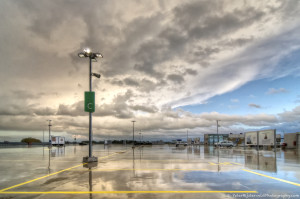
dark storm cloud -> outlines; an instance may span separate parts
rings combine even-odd
[[[239,47],[243,46],[252,42],[255,39],[252,37],[248,38],[245,38],[231,39],[223,41],[220,42],[221,45],[224,45],[230,47],[237,47],[235,46]]]
[[[198,74],[199,73],[195,70],[188,68],[185,70],[185,74],[194,75],[194,76]]]
[[[133,87],[139,91],[144,92],[150,92],[160,88],[168,84],[163,80],[161,80],[157,82],[152,81],[146,78],[141,78],[143,79],[138,78],[134,78],[128,77],[127,78],[121,79],[116,78],[110,79],[107,80],[107,82],[113,85],[124,86],[124,85],[128,86]]]
[[[10,104],[5,107],[1,107],[0,110],[0,115],[12,116],[16,116],[20,115],[24,116],[29,115],[34,116],[32,115],[44,116],[51,115],[55,115],[56,111],[55,109],[48,107],[38,107],[37,105],[33,105],[27,104],[29,105],[22,105]]]
[[[158,108],[154,106],[142,105],[133,105],[135,106],[130,106],[131,109],[137,111],[141,111],[150,113],[154,113],[158,111]]]
[[[6,116],[12,115],[16,116],[21,115],[25,116],[28,115],[41,115],[39,116],[47,115],[51,115],[55,114],[56,110],[52,108],[44,105],[42,106],[38,103],[33,103],[30,101],[42,100],[40,99],[46,95],[47,94],[42,92],[38,93],[34,92],[35,91],[19,90],[12,90],[11,92],[1,93],[0,96],[2,100],[0,102],[0,115],[8,115]],[[52,96],[55,94],[53,93],[49,93],[48,96]]]
[[[175,83],[180,84],[182,84],[184,82],[184,78],[181,76],[183,75],[171,74],[167,76],[167,78]]]
[[[248,8],[246,9],[240,10],[236,9],[231,13],[226,13],[223,15],[210,15],[206,17],[205,18],[203,22],[202,26],[191,27],[190,30],[189,34],[191,37],[199,39],[200,38],[212,38],[222,36],[222,37],[229,33],[238,30],[236,29],[241,29],[246,26],[250,25],[255,22],[259,21],[265,14],[264,12],[256,10],[257,9],[252,8]]]
[[[126,85],[130,86],[134,86],[138,87],[139,86],[139,82],[131,78],[126,78],[123,80]]]
[[[116,78],[115,78],[111,80],[107,80],[108,82],[114,85],[123,86],[124,82],[123,84],[123,81]]]
[[[142,43],[139,47],[137,52],[132,58],[136,60],[135,69],[153,77],[160,77],[163,75],[156,68],[162,63],[167,60],[171,60],[175,57],[179,56],[187,60],[192,63],[203,63],[204,67],[209,64],[203,60],[208,58],[213,54],[219,53],[222,49],[211,47],[198,47],[198,50],[193,50],[192,56],[189,52],[194,46],[194,42],[219,37],[223,37],[242,28],[260,20],[265,16],[265,13],[257,10],[251,7],[243,10],[236,9],[229,13],[217,13],[210,12],[218,6],[214,3],[204,1],[198,2],[197,1],[179,6],[173,10],[174,17],[172,23],[163,29],[156,37],[149,41]],[[240,40],[238,44],[242,45],[242,40]]]

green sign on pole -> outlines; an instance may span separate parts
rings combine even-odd
[[[95,92],[85,92],[85,102],[84,100],[85,108],[85,112],[95,112]]]

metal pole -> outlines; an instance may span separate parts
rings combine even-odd
[[[218,142],[219,144],[219,139],[218,126],[219,128],[218,121],[220,120],[217,120],[217,132]]]
[[[277,145],[276,132],[276,128],[274,131],[274,144],[275,158],[276,158]],[[276,159],[275,160],[276,162]]]
[[[133,147],[134,145],[134,125],[135,121],[132,121],[133,125]]]
[[[49,146],[51,142],[50,129],[50,120],[49,122],[49,126],[48,124],[49,128]]]
[[[257,131],[257,151],[259,151],[259,131]],[[263,148],[263,150],[264,150],[264,149]]]
[[[89,112],[89,157],[92,157],[92,112]],[[92,89],[92,70],[91,72],[92,64],[92,59],[93,58],[89,57],[89,62],[90,60],[89,67],[89,90],[91,93]]]
[[[49,126],[48,124],[49,128],[49,147],[51,143],[51,135],[50,130],[51,132],[50,128],[52,125],[51,124],[51,120],[46,120],[49,121]]]
[[[92,199],[93,198],[92,195],[93,188],[92,179],[92,171],[90,167],[89,170],[89,185],[90,197],[88,198]]]
[[[188,143],[188,129],[187,131],[187,145]]]

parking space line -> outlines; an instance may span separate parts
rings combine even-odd
[[[126,150],[124,151],[114,152],[114,153],[106,156],[100,157],[97,159],[101,159],[109,157],[115,155],[119,154],[123,154],[129,151],[130,150]]]
[[[226,165],[231,166],[238,165],[242,165],[242,164],[230,162],[221,162],[219,163],[207,162],[211,165],[219,165],[228,166]]]
[[[297,186],[300,186],[300,184],[298,183],[296,183],[289,181],[278,178],[273,177],[263,174],[255,172],[250,170],[242,169],[244,171],[258,175],[272,179],[276,180],[290,184]]]
[[[208,169],[132,169],[134,168],[126,169],[121,169],[115,168],[117,169],[92,169],[92,171],[134,171],[132,170],[139,171],[208,171]],[[76,170],[72,170],[75,171],[87,171],[83,169],[74,169]]]
[[[131,193],[142,194],[149,193],[153,194],[154,193],[162,193],[160,194],[167,193],[174,193],[178,194],[182,193],[259,193],[256,191],[76,191],[52,191],[48,192],[0,192],[0,194],[127,194]]]
[[[243,164],[232,162],[230,163],[233,164],[243,166]]]
[[[0,194],[1,193],[7,190],[21,186],[35,181],[51,176],[55,175],[62,172],[75,168],[86,164],[88,163],[83,163],[63,170],[53,173],[37,178],[32,180],[21,183],[7,188],[0,190]]]
[[[21,183],[7,188],[5,188],[1,190],[0,189],[0,193],[4,193],[4,191],[18,187],[32,182],[45,178],[51,176],[61,173],[65,171],[67,171],[77,167],[82,166],[86,164],[89,164],[87,163],[81,163],[81,164],[65,169],[62,170],[57,172],[53,173],[37,178],[36,178],[32,180]],[[101,159],[112,156],[113,155],[120,154],[118,153],[113,153],[113,154],[97,158],[100,159]],[[125,150],[124,154],[126,152]]]

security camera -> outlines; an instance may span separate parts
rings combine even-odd
[[[96,73],[92,73],[92,75],[98,78],[102,77],[101,76],[100,74]]]

